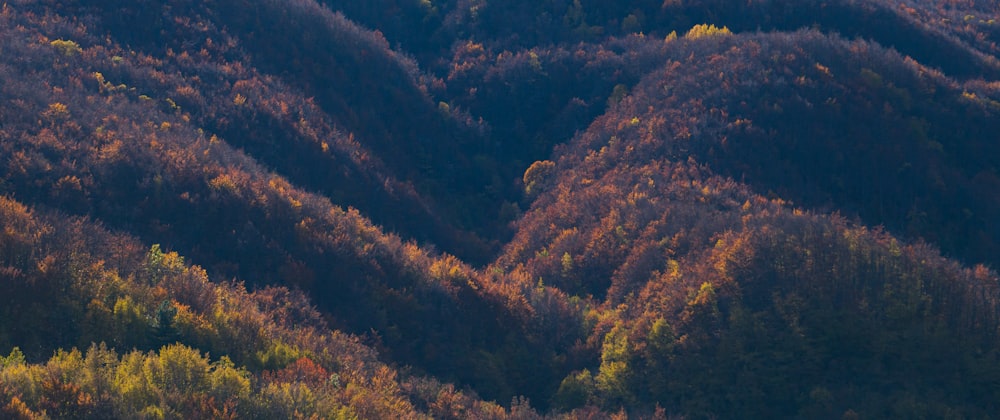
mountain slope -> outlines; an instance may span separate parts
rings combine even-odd
[[[754,188],[810,204],[810,193],[842,194],[830,200],[846,209],[865,195],[908,206],[900,194],[926,195],[960,192],[970,178],[953,178],[951,189],[938,188],[913,177],[976,170],[974,160],[951,161],[932,153],[906,152],[903,145],[919,141],[893,123],[919,112],[921,107],[864,106],[866,89],[878,89],[878,100],[949,101],[938,108],[989,118],[987,109],[972,101],[951,81],[868,43],[846,41],[812,32],[787,35],[717,35],[676,40],[672,58],[632,89],[632,93],[559,152],[557,161],[536,163],[525,173],[525,184],[538,196],[497,265],[504,270],[522,270],[573,295],[592,296],[601,303],[588,344],[602,355],[597,363],[566,378],[552,402],[565,410],[592,402],[611,408],[621,405],[652,408],[656,405],[697,417],[831,417],[853,412],[862,416],[981,416],[991,412],[992,393],[966,392],[955,376],[979,383],[997,364],[997,276],[985,268],[963,269],[924,244],[905,246],[887,234],[852,225],[841,218],[805,213],[779,198],[770,200],[752,192]],[[904,190],[890,180],[878,189],[881,166],[866,166],[870,160],[892,168],[893,159],[928,159],[939,172],[918,168]],[[985,147],[985,130],[947,143],[955,149]],[[952,219],[944,216],[922,235],[946,232]],[[829,110],[800,116],[822,106],[852,108],[844,119]],[[829,176],[844,178],[842,191],[821,181]],[[992,199],[966,195],[970,207]],[[888,75],[876,85],[869,80],[876,71]],[[934,119],[928,132],[953,122]],[[876,224],[888,213],[868,213]],[[948,361],[920,369],[931,360]],[[872,107],[886,112],[865,114]]]
[[[997,128],[996,6],[985,2],[873,1],[780,2],[471,2],[388,0],[363,4],[326,1],[346,17],[311,1],[23,1],[0,8],[0,286],[0,397],[0,413],[23,418],[135,417],[538,418],[537,408],[555,418],[670,417],[987,417],[997,410],[998,277],[993,271],[998,232],[988,227],[999,211],[993,135]]]
[[[414,377],[404,378],[380,360],[376,351],[361,344],[358,337],[330,330],[304,294],[279,287],[248,292],[242,284],[211,283],[201,267],[187,265],[179,254],[163,252],[156,244],[146,252],[135,238],[109,232],[90,221],[34,211],[10,199],[0,197],[0,280],[4,285],[0,346],[15,349],[0,359],[0,413],[7,418],[127,418],[144,417],[193,418],[289,418],[298,416],[438,418],[450,412],[502,418],[508,414],[495,404],[485,403],[434,381]]]
[[[452,257],[434,255],[381,231],[356,211],[333,206],[327,198],[302,191],[228,144],[190,124],[191,117],[166,98],[150,98],[127,86],[114,86],[100,70],[115,66],[132,67],[133,72],[157,75],[154,58],[147,56],[116,60],[114,50],[37,37],[29,26],[11,27],[11,57],[31,57],[31,64],[10,63],[4,74],[19,74],[18,83],[4,85],[5,113],[24,117],[6,120],[3,135],[7,192],[32,205],[65,209],[102,220],[110,227],[129,231],[146,240],[180,252],[207,269],[212,278],[238,278],[256,286],[279,284],[305,290],[334,326],[360,334],[374,331],[389,357],[451,380],[475,384],[488,396],[508,400],[518,393],[531,395],[554,385],[532,379],[530,373],[562,368],[542,358],[503,368],[506,358],[523,357],[516,352],[555,353],[554,347],[532,331],[537,327],[519,291],[513,297]],[[85,33],[76,32],[76,39],[86,43]],[[48,86],[43,92],[29,91],[35,86]],[[58,48],[69,44],[68,55]]]
[[[472,259],[480,260],[489,256],[492,237],[502,227],[489,225],[491,206],[507,192],[502,189],[492,196],[478,193],[494,181],[492,175],[473,163],[469,156],[454,153],[485,147],[476,127],[439,111],[418,85],[416,65],[388,47],[385,40],[310,1],[289,3],[277,2],[151,2],[145,7],[134,7],[133,3],[100,2],[100,6],[59,2],[51,7],[65,16],[89,15],[95,33],[108,32],[122,35],[116,41],[133,50],[163,60],[164,71],[182,77],[177,88],[190,97],[173,98],[187,112],[196,116],[200,127],[252,152],[258,160],[280,169],[296,182],[369,211],[378,221]],[[346,180],[334,169],[345,157],[357,165],[360,155],[366,162],[351,170],[363,181]],[[236,94],[261,102],[241,109],[232,103]],[[448,200],[437,202],[435,197],[458,194],[470,197],[455,204]],[[414,217],[422,218],[426,228],[405,222]],[[170,43],[159,42],[161,35],[172,34]],[[266,112],[246,113],[260,105]],[[400,214],[395,208],[409,209],[410,214]],[[335,143],[343,144],[340,157]],[[293,150],[281,150],[287,143]],[[150,89],[170,88],[153,85]],[[221,14],[217,10],[237,11]]]

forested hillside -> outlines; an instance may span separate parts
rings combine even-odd
[[[137,2],[19,0],[2,4],[0,18],[0,418],[990,418],[1000,409],[1000,287],[998,283],[1000,150],[995,143],[1000,127],[1000,6],[986,1],[528,1],[146,0]]]

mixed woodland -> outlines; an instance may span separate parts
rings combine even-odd
[[[1000,411],[1000,167],[1000,7],[993,0],[635,0],[616,2],[589,0],[137,0],[10,0],[0,5],[0,419],[357,418],[554,419],[658,418],[990,418]]]

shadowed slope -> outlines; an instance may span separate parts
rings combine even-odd
[[[189,123],[194,118],[168,98],[148,96],[131,87],[107,82],[105,69],[121,66],[123,74],[170,78],[159,71],[157,58],[100,45],[80,27],[53,14],[38,20],[11,12],[7,19],[21,19],[22,26],[6,25],[8,59],[0,65],[4,80],[18,80],[0,87],[4,119],[2,180],[6,192],[29,204],[87,215],[146,240],[180,251],[205,268],[213,278],[240,278],[256,286],[278,284],[306,291],[333,326],[355,333],[375,332],[387,358],[456,382],[474,384],[485,396],[507,400],[518,394],[541,395],[561,368],[553,345],[534,331],[545,325],[533,322],[534,313],[520,289],[503,289],[451,256],[436,256],[393,235],[386,234],[353,209],[341,209],[322,196],[307,193],[218,138],[209,136]],[[80,41],[50,42],[42,33],[55,34]],[[573,322],[573,308],[565,306],[566,320]],[[250,96],[241,106],[256,106]]]
[[[830,130],[864,130],[841,119],[827,126],[819,116],[759,118],[760,114],[806,112],[824,105],[805,92],[815,89],[834,99],[825,104],[865,109],[865,75],[876,72],[889,76],[866,89],[912,88],[912,101],[949,101],[951,109],[983,110],[950,81],[867,43],[842,41],[811,32],[788,35],[725,36],[676,41],[675,58],[641,82],[630,95],[559,152],[556,162],[535,164],[525,175],[525,181],[538,196],[497,267],[525,271],[574,295],[592,295],[603,304],[587,316],[595,325],[588,344],[601,355],[590,368],[566,377],[552,402],[563,410],[595,402],[609,409],[623,405],[652,411],[657,404],[678,415],[734,417],[839,416],[853,412],[862,416],[981,415],[992,411],[992,392],[971,392],[954,374],[984,385],[996,371],[998,279],[985,266],[965,270],[924,244],[906,246],[887,234],[854,226],[837,217],[814,215],[753,193],[751,188],[779,189],[790,198],[814,191],[837,191],[828,187],[796,187],[812,181],[810,169],[830,163],[839,149],[823,149],[823,137],[838,138],[837,148],[870,146],[872,155],[844,153],[842,169],[821,167],[816,174],[843,174],[876,181],[883,168],[850,160],[855,157],[889,163],[902,154],[886,145],[915,141],[889,125],[864,138],[817,129],[808,135],[786,128],[802,120]],[[899,192],[884,188],[874,193],[856,180],[836,202],[845,204]],[[959,149],[986,144],[982,133],[948,143]],[[737,149],[756,130],[768,134],[768,141]],[[742,175],[728,164],[739,160],[749,186],[720,174]],[[915,184],[914,194],[932,196],[940,191]],[[785,154],[816,152],[815,159],[789,158]],[[920,156],[942,166],[948,159],[925,153]],[[773,168],[787,176],[754,179]],[[880,90],[881,101],[897,98]],[[859,115],[851,123],[865,124]]]

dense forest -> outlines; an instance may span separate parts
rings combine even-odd
[[[279,0],[14,0],[0,8],[0,418],[485,418],[990,418],[1000,411],[1000,244],[1000,144],[1000,5],[986,0],[669,0],[665,1]]]

